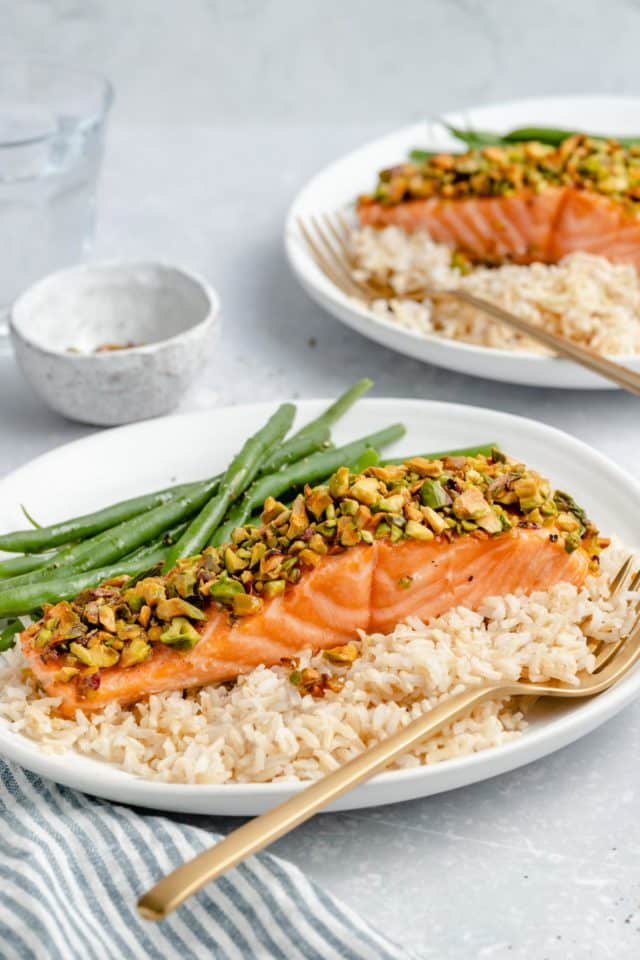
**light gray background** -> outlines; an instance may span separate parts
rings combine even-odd
[[[415,119],[488,100],[557,92],[640,93],[640,4],[627,0],[603,2],[486,2],[371,2],[270,0],[0,0],[0,56],[44,55],[103,70],[117,89],[102,185],[96,256],[157,256],[176,260],[203,272],[221,291],[225,328],[205,376],[183,405],[185,409],[252,399],[333,394],[361,374],[376,377],[376,393],[452,400],[497,407],[557,425],[593,444],[638,476],[640,401],[623,393],[570,393],[513,387],[455,375],[397,356],[356,336],[307,301],[287,272],[281,245],[282,221],[291,196],[310,174],[362,140]],[[639,810],[640,705],[580,743],[519,772],[444,796],[387,808],[318,818],[275,846],[394,937],[431,958],[517,958],[523,960],[637,957],[640,949],[640,821]],[[91,431],[45,411],[8,359],[0,360],[0,474],[55,446]]]

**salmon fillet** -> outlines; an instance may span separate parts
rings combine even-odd
[[[455,200],[432,198],[421,200],[411,200],[392,206],[376,203],[360,204],[358,212],[361,225],[380,229],[393,224],[408,232],[426,230],[434,241],[445,244],[463,253],[474,262],[500,263],[506,260],[522,264],[538,261],[549,262],[557,226],[565,200],[565,190],[561,188],[549,188],[540,194],[524,191],[518,195],[503,197],[484,197]]]
[[[630,263],[640,271],[640,218],[621,205],[601,195],[571,187],[550,187],[539,193],[528,191],[502,197],[486,197],[452,200],[435,198],[410,200],[394,205],[375,203],[360,204],[358,210],[361,225],[381,229],[392,224],[408,232],[426,230],[435,242],[447,244],[476,263],[499,264],[506,261],[521,264],[536,262],[555,263],[570,253],[582,251],[601,255],[613,262]]]
[[[114,667],[101,671],[101,684],[90,700],[81,698],[74,684],[57,682],[53,678],[60,665],[55,658],[43,662],[40,650],[32,646],[26,634],[23,640],[23,650],[33,674],[49,695],[62,697],[62,715],[72,716],[76,709],[95,710],[114,700],[127,704],[151,693],[182,689],[228,680],[261,664],[272,665],[310,648],[316,651],[341,645],[357,637],[359,631],[388,631],[410,616],[428,620],[459,604],[476,608],[487,596],[546,589],[561,580],[581,585],[588,571],[588,556],[582,549],[568,554],[560,543],[550,541],[550,530],[516,529],[492,540],[469,537],[451,541],[406,541],[396,544],[385,542],[359,546],[328,557],[283,596],[266,601],[262,612],[231,623],[227,613],[214,603],[207,610],[207,621],[199,628],[202,638],[193,649],[183,652],[158,644],[146,661],[127,669]]]
[[[640,268],[640,147],[577,133],[554,145],[526,141],[472,148],[463,153],[429,154],[381,171],[374,194],[360,196],[357,211],[362,225],[377,228],[395,225],[407,231],[427,230],[435,241],[445,243],[466,256],[470,261],[490,264],[543,262],[554,263],[570,253],[585,251]]]
[[[414,459],[403,464],[372,468],[357,476],[343,466],[327,484],[298,494],[290,508],[269,498],[262,513],[262,526],[235,529],[232,542],[180,561],[170,573],[136,582],[119,577],[72,600],[45,607],[44,617],[21,634],[22,649],[35,679],[49,695],[61,698],[61,714],[97,710],[114,700],[125,705],[162,691],[179,690],[230,680],[261,665],[273,665],[309,649],[316,651],[344,646],[361,632],[388,631],[410,616],[428,620],[458,605],[477,608],[487,596],[544,590],[561,581],[580,585],[597,560],[599,537],[583,512],[566,493],[552,492],[547,480],[497,452],[495,457]]]

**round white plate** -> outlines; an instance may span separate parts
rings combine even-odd
[[[275,409],[273,404],[255,404],[148,421],[96,434],[43,455],[7,477],[0,486],[0,531],[24,526],[19,504],[24,502],[40,522],[46,523],[169,484],[202,478],[220,470],[238,448],[239,438],[249,435]],[[630,544],[640,544],[640,486],[600,454],[566,434],[534,421],[480,408],[404,399],[362,400],[333,431],[339,444],[396,421],[405,423],[407,435],[389,451],[395,455],[419,453],[493,441],[547,474],[558,486],[569,490],[607,534],[617,534]],[[521,737],[503,746],[436,765],[384,773],[341,798],[333,809],[359,808],[425,796],[481,780],[525,764],[573,741],[614,715],[640,693],[640,667],[613,689],[592,700],[548,712],[536,719]],[[262,784],[192,785],[166,784],[140,779],[106,764],[74,753],[50,754],[0,720],[0,754],[30,770],[61,783],[110,800],[187,813],[250,815],[263,811],[301,788],[291,783]],[[300,422],[316,415],[326,404],[320,400],[299,403]]]
[[[496,380],[539,386],[594,389],[616,389],[612,383],[569,361],[524,351],[517,352],[474,345],[405,329],[388,319],[378,317],[362,303],[345,295],[320,271],[306,249],[296,222],[298,217],[341,209],[353,204],[358,195],[373,188],[379,170],[405,160],[412,147],[460,151],[460,143],[452,139],[441,124],[424,122],[406,127],[365,145],[328,166],[309,181],[296,196],[287,216],[285,231],[285,248],[291,268],[308,294],[334,316],[366,337],[408,356],[464,373]],[[470,109],[463,112],[446,114],[443,119],[453,125],[504,132],[518,126],[541,125],[586,130],[590,132],[629,135],[639,132],[640,98],[592,96],[573,96],[522,100]],[[616,358],[640,372],[640,356]]]

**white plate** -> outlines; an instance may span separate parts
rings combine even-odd
[[[340,209],[352,204],[358,195],[373,188],[378,170],[405,160],[411,147],[460,150],[460,143],[450,138],[441,124],[423,122],[406,127],[365,145],[330,165],[311,179],[297,195],[288,213],[285,229],[285,247],[290,266],[308,294],[334,316],[366,337],[408,356],[464,373],[514,383],[565,388],[616,389],[612,383],[569,361],[522,351],[516,352],[474,345],[404,329],[390,320],[378,317],[363,304],[345,295],[321,272],[307,252],[296,223],[299,216]],[[523,100],[471,109],[462,113],[446,114],[444,119],[454,125],[481,128],[503,132],[518,126],[540,125],[582,129],[596,133],[632,134],[640,132],[640,98],[622,97],[574,96]],[[617,359],[640,372],[640,356]]]
[[[153,420],[96,434],[44,455],[7,477],[0,486],[0,531],[24,525],[18,504],[25,503],[41,523],[46,523],[172,483],[200,478],[219,471],[236,450],[240,437],[246,436],[273,411],[274,405],[258,404]],[[466,406],[402,399],[362,400],[335,429],[335,439],[341,443],[372,431],[372,427],[402,421],[407,427],[406,437],[392,449],[394,456],[492,441],[541,470],[560,487],[570,490],[607,534],[619,534],[628,544],[640,544],[640,486],[604,457],[577,440],[544,424],[498,412]],[[609,692],[589,701],[543,715],[518,739],[494,749],[431,766],[386,773],[359,787],[338,801],[334,809],[358,808],[425,796],[481,780],[525,764],[573,741],[614,715],[640,692],[640,668]],[[142,780],[113,767],[73,752],[50,755],[2,721],[0,725],[0,753],[30,770],[61,783],[110,800],[187,813],[246,815],[258,813],[300,789],[291,784],[181,785]],[[301,421],[317,414],[326,403],[306,400],[298,405]]]

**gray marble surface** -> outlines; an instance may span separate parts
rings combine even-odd
[[[54,53],[101,68],[113,77],[118,91],[102,185],[96,256],[169,258],[204,273],[222,297],[224,329],[204,377],[185,402],[183,409],[287,396],[331,395],[361,374],[375,377],[377,395],[404,395],[490,406],[540,419],[586,440],[631,472],[640,476],[639,400],[621,393],[576,393],[509,386],[461,376],[400,357],[355,335],[309,302],[287,271],[281,241],[283,217],[293,193],[314,170],[366,138],[426,114],[488,99],[554,91],[632,92],[637,85],[636,43],[640,6],[628,0],[603,5],[598,3],[442,2],[292,4],[283,2],[191,0],[184,2],[81,0],[0,0],[0,52]],[[571,960],[637,957],[640,951],[640,703],[574,746],[512,774],[450,794],[385,808],[319,817],[278,843],[276,848],[390,934],[428,959]],[[9,358],[0,359],[0,474],[43,452],[91,431],[48,412],[32,394]],[[397,60],[398,44],[411,55]]]

